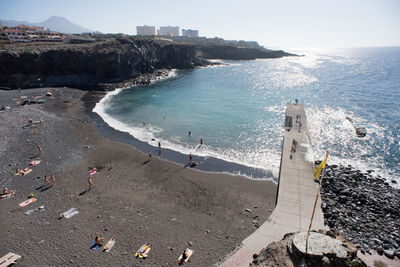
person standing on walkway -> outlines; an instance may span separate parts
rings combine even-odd
[[[40,145],[37,146],[37,147],[39,150],[40,155],[42,155],[42,149]]]

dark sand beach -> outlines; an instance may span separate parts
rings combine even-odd
[[[17,91],[0,91],[0,105],[10,106],[10,110],[0,113],[0,187],[17,191],[14,197],[0,200],[0,256],[13,252],[22,256],[18,266],[177,266],[180,253],[187,247],[195,251],[189,266],[213,266],[234,250],[244,238],[257,229],[252,222],[256,218],[260,224],[268,218],[274,206],[276,193],[276,183],[264,180],[252,180],[241,176],[204,172],[160,159],[155,154],[150,162],[145,153],[128,144],[111,140],[97,129],[105,126],[89,118],[85,110],[85,103],[81,100],[88,92],[80,90],[63,88],[51,89],[54,97],[43,97],[45,103],[23,106],[16,103],[21,95],[31,97],[45,94],[46,88]],[[102,233],[106,241],[114,236],[117,242],[109,253],[88,251],[96,232]],[[12,176],[16,168],[26,168],[32,159],[40,159],[41,163],[25,176]],[[145,243],[150,243],[152,248],[146,260],[135,259],[134,253]],[[77,208],[80,213],[70,218],[58,219],[59,214],[71,208]],[[99,170],[92,178],[94,185],[92,190],[88,191],[88,172],[92,166]],[[55,175],[56,183],[53,187],[44,186],[44,175]],[[17,206],[33,193],[37,201],[25,207]],[[26,216],[25,212],[43,205],[45,209]],[[28,118],[44,122],[23,128],[28,122]],[[42,147],[43,155],[39,155],[38,145]],[[245,212],[246,207],[253,212]]]

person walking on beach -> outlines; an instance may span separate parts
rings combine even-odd
[[[47,175],[44,176],[44,181],[46,185],[49,184],[50,184],[50,182]]]
[[[91,176],[90,175],[88,179],[89,189],[87,190],[91,190],[94,185],[92,181]]]
[[[161,144],[159,140],[158,144],[158,148],[159,156],[161,155]]]
[[[151,151],[148,151],[149,161],[153,160],[152,159],[152,155]]]
[[[40,145],[36,147],[40,150],[39,151],[40,155],[42,155],[42,149]]]
[[[55,179],[54,174],[51,174],[52,184],[52,186],[55,186]]]
[[[193,163],[193,158],[191,152],[189,155],[189,162],[191,166]]]

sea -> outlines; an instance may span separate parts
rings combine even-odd
[[[328,164],[350,165],[362,171],[373,170],[377,174],[400,185],[400,47],[380,47],[382,48],[310,49],[292,49],[287,51],[302,56],[273,59],[262,59],[243,61],[219,61],[222,65],[185,70],[174,70],[168,78],[156,81],[149,85],[118,89],[107,94],[93,109],[108,125],[120,131],[128,133],[136,139],[149,144],[157,150],[159,141],[162,148],[178,152],[184,155],[192,154],[203,159],[212,158],[250,168],[262,169],[264,174],[256,177],[274,180],[278,177],[284,128],[284,118],[287,103],[297,101],[304,104],[311,138],[314,159],[320,161],[329,150]],[[355,135],[355,127],[365,127],[367,134],[363,139]]]

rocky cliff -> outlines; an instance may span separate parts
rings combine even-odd
[[[207,65],[210,58],[234,59],[273,58],[290,55],[280,51],[251,49],[223,46],[201,46],[190,44],[158,41],[154,39],[144,39],[121,37],[97,41],[90,44],[74,45],[70,44],[48,45],[33,44],[4,46],[0,51],[0,87],[21,88],[63,86],[86,89],[98,89],[98,85],[104,83],[116,83],[138,77],[144,74],[154,73],[157,69],[184,69]]]
[[[199,46],[198,48],[203,58],[210,59],[219,58],[217,59],[234,60],[253,60],[259,58],[278,58],[288,56],[295,56],[295,55],[287,53],[281,50],[276,51],[274,50],[263,49],[253,48],[244,48],[228,45],[210,45],[206,46]]]

